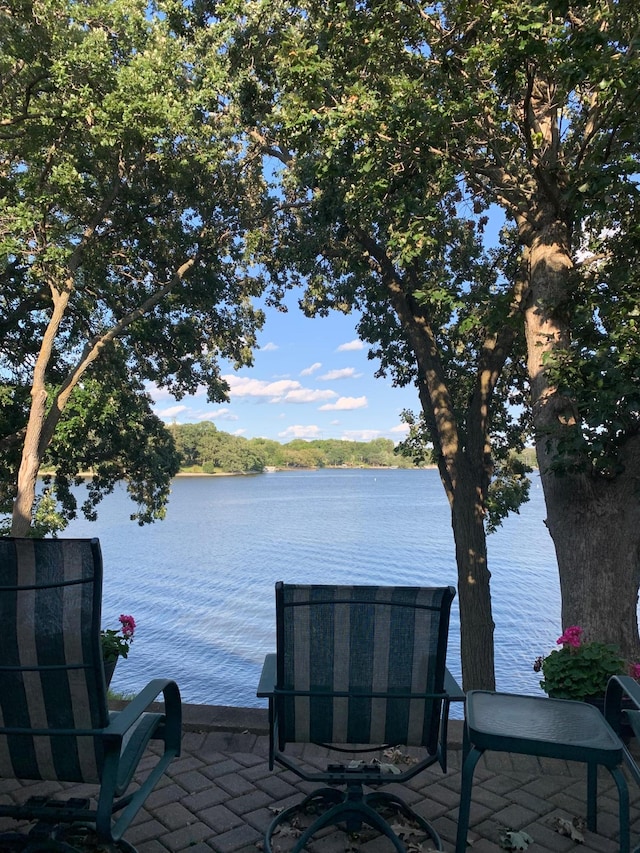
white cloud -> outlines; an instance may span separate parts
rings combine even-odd
[[[359,409],[367,407],[368,403],[366,396],[360,397],[340,397],[335,403],[325,404],[318,409],[321,411],[342,411]]]
[[[283,379],[270,382],[231,374],[223,377],[230,387],[230,394],[237,397],[242,396],[280,398],[289,391],[296,389],[301,387],[299,382],[288,379]]]
[[[391,428],[390,431],[391,433],[408,434],[409,430],[409,425],[405,423],[401,423]]]
[[[265,398],[272,403],[313,403],[323,400],[333,399],[338,396],[335,391],[305,388],[299,381],[288,379],[282,379],[270,382],[233,375],[224,376],[230,387],[230,396],[235,397],[247,396],[252,397]]]
[[[319,437],[321,431],[319,427],[314,425],[305,426],[301,425],[294,425],[277,434],[279,438],[287,438],[292,439],[296,438],[307,439],[313,439]]]
[[[199,421],[212,421],[216,420],[231,421],[236,421],[239,419],[237,415],[231,413],[229,409],[225,408],[216,411],[199,414],[195,417]]]
[[[358,339],[356,339],[349,342],[339,345],[336,351],[340,352],[345,351],[353,351],[360,350],[364,348],[364,343]]]
[[[187,406],[183,405],[175,405],[162,410],[156,411],[155,414],[160,418],[164,420],[170,419],[174,418],[188,410]]]
[[[352,441],[362,441],[366,442],[374,439],[380,437],[381,433],[379,430],[367,429],[361,430],[348,430],[343,432],[342,439]]]
[[[262,352],[268,352],[275,351],[279,349],[278,345],[272,342],[268,342],[266,345],[260,348]]]
[[[174,399],[169,390],[159,387],[154,383],[145,383],[145,390],[155,403],[165,400]]]
[[[289,391],[282,400],[274,401],[274,402],[297,403],[309,403],[332,399],[337,396],[336,392],[330,390],[308,389],[302,387]]]
[[[316,362],[309,367],[304,369],[300,372],[300,376],[307,376],[311,375],[322,367],[322,362]]]
[[[346,368],[330,370],[319,378],[326,381],[331,381],[350,378],[359,378],[362,374],[356,372],[355,368],[351,367]]]

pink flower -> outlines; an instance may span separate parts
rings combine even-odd
[[[564,645],[568,645],[577,648],[581,645],[581,640],[583,632],[582,628],[578,626],[571,626],[566,628],[563,634],[557,639],[557,644]]]
[[[133,638],[134,633],[136,626],[133,616],[121,614],[119,618],[122,627],[121,628],[123,636],[130,639]]]
[[[635,679],[640,679],[640,663],[635,663],[630,665],[629,671],[631,676]]]

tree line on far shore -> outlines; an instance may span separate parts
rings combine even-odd
[[[210,421],[196,424],[174,424],[169,427],[180,457],[180,470],[185,473],[259,473],[270,467],[286,469],[329,467],[395,467],[410,468],[417,467],[412,460],[397,453],[393,441],[385,438],[377,438],[367,442],[333,439],[311,440],[296,439],[284,444],[265,438],[247,438],[220,431]]]
[[[426,450],[420,463],[416,463],[410,456],[403,454],[401,444],[397,445],[390,439],[380,437],[366,442],[335,439],[321,439],[313,440],[295,439],[285,444],[265,438],[247,438],[220,431],[210,421],[194,424],[174,424],[168,427],[180,458],[180,472],[185,473],[259,473],[269,468],[288,469],[334,467],[385,467],[408,468],[425,467],[436,463],[430,451]],[[524,461],[532,467],[535,463],[535,453],[532,447],[524,452]]]

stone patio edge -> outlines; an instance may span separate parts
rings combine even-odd
[[[183,703],[183,732],[223,732],[242,733],[246,732],[258,735],[267,735],[269,731],[267,708],[256,708]],[[461,748],[462,736],[462,720],[450,720],[448,727],[448,748],[457,749]],[[126,705],[126,701],[111,701],[110,706],[115,710],[120,710]],[[156,704],[149,710],[162,711],[162,704]]]

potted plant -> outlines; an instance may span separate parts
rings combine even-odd
[[[119,657],[127,658],[131,643],[133,642],[136,623],[133,616],[121,614],[119,618],[120,629],[102,629],[101,634],[101,641],[106,683],[109,685]]]
[[[558,638],[557,643],[562,648],[553,650],[545,657],[538,657],[534,663],[534,671],[542,672],[543,678],[540,682],[540,686],[550,697],[557,698],[590,701],[603,699],[608,681],[611,676],[623,673],[627,668],[618,648],[614,645],[593,641],[583,641],[583,628],[577,626],[571,626]]]

